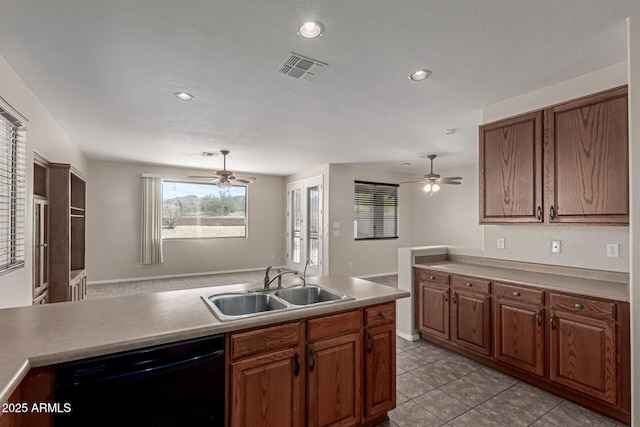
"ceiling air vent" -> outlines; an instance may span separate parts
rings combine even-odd
[[[209,152],[204,151],[200,153],[200,156],[205,157],[217,157],[219,153]]]
[[[281,74],[298,79],[309,81],[313,80],[329,65],[294,53],[290,53],[280,65],[277,71]]]

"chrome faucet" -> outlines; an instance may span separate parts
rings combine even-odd
[[[311,260],[309,257],[306,262],[302,277],[302,285],[303,287],[306,286],[306,275],[307,267],[311,264]]]
[[[269,286],[274,280],[278,279],[278,288],[282,288],[282,276],[286,274],[291,274],[298,275],[299,273],[298,271],[287,269],[281,270],[283,269],[278,269],[276,275],[271,279],[269,275],[272,266],[268,266],[265,272],[264,281],[264,290],[269,290]]]

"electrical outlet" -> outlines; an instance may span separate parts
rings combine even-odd
[[[503,238],[498,238],[497,241],[497,248],[500,249],[504,249],[505,247],[505,239]]]
[[[619,244],[615,243],[616,244],[607,244],[607,256],[610,257],[619,257]]]
[[[556,253],[556,254],[561,252],[561,242],[559,241],[552,241],[551,244],[551,253]]]

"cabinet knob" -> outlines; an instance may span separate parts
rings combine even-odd
[[[581,309],[584,307],[579,303],[577,303],[573,306],[577,309]]]
[[[520,294],[518,291],[514,291],[513,294],[513,296],[517,297],[521,295]]]
[[[434,276],[430,276],[429,278],[430,280],[434,280],[437,278]]]
[[[385,319],[387,316],[386,312],[381,312],[380,314],[381,318]]]
[[[470,283],[466,283],[467,288],[468,287],[472,287],[472,284]]]

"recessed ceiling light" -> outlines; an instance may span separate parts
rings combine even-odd
[[[431,71],[426,69],[424,69],[416,71],[409,76],[409,80],[410,79],[414,81],[421,81],[426,79],[431,75]]]
[[[298,34],[303,37],[309,39],[315,38],[321,36],[323,32],[323,27],[320,23],[314,22],[306,22],[298,28]]]
[[[184,101],[190,101],[195,99],[196,98],[192,95],[186,92],[175,92],[174,95],[177,98]]]

